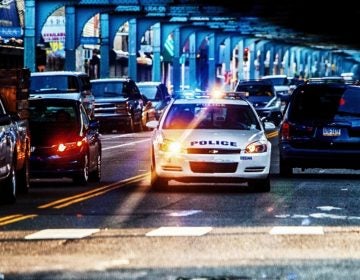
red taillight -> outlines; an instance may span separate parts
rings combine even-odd
[[[289,139],[290,137],[290,124],[288,122],[284,121],[282,124],[281,129],[281,138],[284,139]]]
[[[85,137],[84,139],[72,142],[61,143],[57,144],[57,152],[63,153],[64,152],[68,152],[74,149],[78,149],[82,147],[84,144],[86,140]]]

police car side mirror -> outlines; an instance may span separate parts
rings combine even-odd
[[[154,120],[150,121],[146,123],[146,127],[151,128],[149,129],[154,129],[158,127],[159,121],[157,120]]]

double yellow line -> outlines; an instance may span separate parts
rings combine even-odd
[[[123,180],[115,183],[94,189],[93,190],[68,197],[38,206],[37,209],[49,209],[47,208],[60,209],[66,207],[70,205],[75,204],[94,197],[102,195],[106,193],[122,187],[135,182],[140,181],[147,177],[149,173],[146,173]],[[34,218],[38,216],[37,214],[30,214],[26,215],[20,214],[15,214],[7,216],[0,218],[0,226],[2,226],[20,221],[27,219]]]
[[[266,135],[268,139],[273,138],[278,136],[278,131],[277,130],[272,132],[266,134]]]
[[[27,219],[36,217],[39,215],[33,214],[27,215],[17,214],[13,214],[15,215],[11,215],[4,217],[0,218],[0,226],[2,226],[13,223]]]

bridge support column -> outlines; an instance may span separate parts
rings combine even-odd
[[[67,36],[66,35],[65,42],[65,70],[71,71],[75,71],[76,67],[76,45],[75,41],[76,27],[76,18],[75,7],[71,6],[66,6],[65,9],[65,15],[66,19],[65,28]]]
[[[35,1],[33,0],[25,0],[25,6],[26,14],[25,12],[24,37],[24,67],[29,69],[32,73],[36,71],[36,61],[35,57],[36,51],[35,53],[36,48],[35,41],[35,18],[36,20],[35,11]]]
[[[130,19],[129,22],[129,50],[128,69],[129,77],[135,81],[137,81],[137,53],[138,49],[137,34],[137,23],[136,19]]]
[[[100,78],[104,78],[109,77],[110,73],[109,68],[110,70],[109,55],[109,15],[107,14],[100,14],[100,29],[101,27],[100,38],[101,43],[100,52],[101,56],[100,63]]]

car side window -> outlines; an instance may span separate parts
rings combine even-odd
[[[72,76],[69,76],[68,79],[68,86],[67,90],[71,92],[75,92],[79,91],[79,88],[80,86],[76,77]]]

